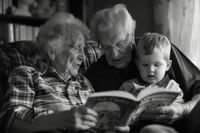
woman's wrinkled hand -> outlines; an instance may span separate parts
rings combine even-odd
[[[185,105],[181,103],[174,103],[168,106],[160,106],[156,108],[153,108],[149,110],[142,114],[142,118],[145,119],[149,120],[153,120],[157,122],[166,123],[170,124],[171,123],[178,119],[183,117],[185,113],[186,111],[187,113]]]
[[[62,129],[63,129],[67,128],[65,129],[76,130],[85,130],[90,129],[90,128],[95,126],[97,121],[97,113],[93,110],[89,108],[83,106],[79,106],[81,107],[74,108],[69,111],[62,112],[62,115],[60,119],[62,119],[63,124]]]

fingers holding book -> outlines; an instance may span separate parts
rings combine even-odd
[[[148,110],[143,111],[141,114],[138,119],[139,121],[142,120],[148,120],[153,121],[157,123],[171,124],[172,123],[179,118],[178,117],[178,116],[175,112],[174,114],[173,108],[172,110],[170,106],[160,106],[156,108],[148,108]]]

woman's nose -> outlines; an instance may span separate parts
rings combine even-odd
[[[79,54],[77,57],[78,60],[82,62],[84,59],[83,55]]]
[[[79,59],[77,60],[84,61],[86,58],[84,50],[80,50],[80,51],[77,58]]]

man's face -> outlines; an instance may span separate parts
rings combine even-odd
[[[100,43],[104,51],[105,56],[108,64],[117,68],[126,68],[130,62],[132,58],[132,56],[131,52],[132,52],[130,40],[129,38],[130,38],[129,34],[122,34],[125,32],[120,32],[120,33],[114,36],[103,34],[101,34],[99,38],[100,38]]]

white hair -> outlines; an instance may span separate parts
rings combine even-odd
[[[61,39],[69,40],[74,38],[71,38],[71,34],[74,34],[78,32],[81,33],[86,40],[89,39],[89,30],[87,26],[80,20],[72,15],[73,14],[63,12],[59,12],[53,16],[44,24],[40,27],[39,32],[37,37],[37,41],[40,46],[45,50],[46,50],[46,47],[50,46],[53,48],[59,47],[61,46],[51,46],[53,45],[59,45],[59,43],[55,43]],[[60,51],[54,49],[55,51],[60,52]]]
[[[92,32],[92,37],[95,41],[99,42],[99,40],[98,36],[100,33],[104,33],[106,32],[113,35],[113,36],[119,32],[123,30],[124,31],[128,33],[126,34],[129,34],[131,38],[129,38],[133,41],[135,40],[134,35],[135,37],[135,30],[136,24],[135,20],[133,20],[125,5],[123,4],[118,4],[110,8],[103,9],[97,12],[93,17],[90,24],[91,34]]]

